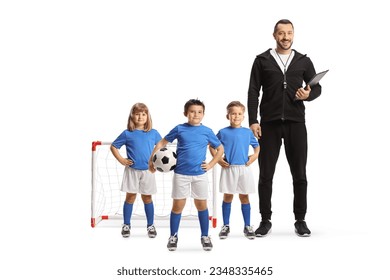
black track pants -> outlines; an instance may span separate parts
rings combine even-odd
[[[307,133],[305,123],[292,122],[288,121],[275,121],[271,122],[266,122],[261,124],[262,137],[259,140],[261,151],[258,159],[260,171],[258,188],[260,212],[263,219],[271,219],[272,212],[271,209],[272,183],[276,165],[279,155],[281,145],[283,140],[287,160],[288,160],[293,181],[294,197],[293,208],[295,219],[304,219],[307,207],[307,184],[306,173],[307,151]]]

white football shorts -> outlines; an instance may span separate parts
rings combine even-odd
[[[129,193],[138,193],[148,195],[155,194],[157,191],[155,175],[148,170],[137,170],[133,168],[129,167],[125,167],[123,178],[122,182],[121,191]]]
[[[189,197],[191,191],[191,197],[195,199],[202,200],[207,200],[208,196],[208,174],[206,173],[201,175],[193,176],[178,174],[174,173],[172,185],[172,199],[183,199]]]
[[[223,193],[233,194],[237,193],[242,194],[246,194],[255,193],[256,191],[255,183],[253,175],[250,166],[240,165],[232,165],[227,168],[221,168],[220,182],[219,187],[220,192]]]

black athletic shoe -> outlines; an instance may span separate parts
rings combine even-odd
[[[245,226],[244,228],[244,232],[243,230],[245,237],[247,237],[249,239],[255,239],[256,236],[255,231],[254,231],[252,226]]]
[[[230,228],[229,225],[224,225],[221,229],[221,230],[219,234],[219,238],[222,239],[226,239],[228,236],[230,232]]]
[[[128,238],[130,235],[130,229],[131,229],[130,225],[124,224],[123,224],[121,233],[124,238]]]
[[[257,228],[255,232],[257,238],[258,237],[265,237],[269,233],[271,232],[272,224],[269,220],[262,220],[260,224],[258,228]]]
[[[309,237],[311,235],[311,231],[309,230],[305,221],[303,220],[297,220],[294,225],[295,227],[295,231],[298,236],[303,237]]]
[[[169,251],[175,251],[177,248],[178,239],[177,235],[173,235],[175,236],[170,236],[168,242],[167,247]]]
[[[147,229],[147,233],[150,239],[151,238],[155,238],[157,236],[157,232],[155,227],[153,223],[152,225],[148,226]]]
[[[202,246],[205,251],[211,251],[213,247],[211,240],[212,239],[208,236],[202,236],[201,238],[201,242]]]

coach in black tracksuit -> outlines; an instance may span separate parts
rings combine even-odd
[[[310,236],[310,232],[304,219],[307,207],[307,186],[306,173],[307,151],[307,135],[305,123],[305,110],[304,101],[312,101],[321,94],[321,85],[303,87],[303,82],[307,83],[316,73],[310,58],[292,49],[294,30],[293,24],[288,20],[280,20],[275,26],[273,35],[276,42],[276,48],[268,50],[256,57],[251,72],[248,94],[248,111],[250,128],[259,140],[260,147],[259,166],[260,170],[259,183],[259,201],[262,220],[259,227],[256,231],[256,237],[266,236],[271,231],[271,206],[272,184],[273,177],[283,138],[285,151],[293,179],[294,197],[293,209],[295,217],[295,232],[300,236]],[[259,108],[260,89],[262,89],[261,103]],[[260,114],[260,126],[258,119],[258,110]]]

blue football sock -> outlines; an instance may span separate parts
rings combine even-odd
[[[229,202],[224,202],[223,200],[222,207],[223,221],[224,225],[229,225],[230,223],[231,204],[233,203]]]
[[[126,202],[124,202],[123,210],[123,214],[124,224],[130,225],[130,219],[132,214],[133,208],[133,204],[130,204]]]
[[[147,204],[144,204],[144,208],[147,220],[147,226],[149,226],[153,224],[154,222],[154,206],[153,202],[151,202]]]
[[[251,210],[250,203],[246,204],[241,204],[241,208],[244,221],[245,226],[249,226],[250,224],[250,212]]]
[[[198,211],[198,215],[201,231],[201,236],[208,236],[209,226],[209,214],[208,209],[206,209],[202,211]]]
[[[171,212],[170,219],[170,228],[171,236],[178,235],[178,231],[181,218],[181,213],[175,214],[177,213]]]

